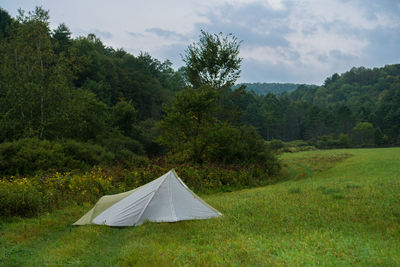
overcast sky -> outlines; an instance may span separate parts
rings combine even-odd
[[[46,0],[3,0],[0,5],[15,18],[18,8],[28,11],[33,10],[35,6],[41,6],[50,11],[50,21],[53,29],[63,22],[69,27],[74,36],[86,35],[94,32],[106,45],[115,48],[121,48],[135,55],[142,51],[147,52],[160,60],[170,59],[176,68],[182,65],[181,54],[185,53],[186,47],[198,39],[201,29],[210,32],[232,33],[244,42],[241,46],[242,68],[241,82],[285,82],[321,84],[329,76],[336,72],[341,74],[354,66],[379,67],[389,64],[400,63],[400,0],[302,0],[292,1],[270,0],[204,0],[200,1],[188,0],[68,0],[64,1]]]

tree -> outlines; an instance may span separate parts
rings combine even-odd
[[[196,88],[202,85],[208,85],[216,89],[220,89],[224,87],[231,87],[240,76],[240,67],[242,59],[239,56],[239,49],[240,43],[235,36],[231,35],[216,34],[211,34],[201,30],[200,41],[189,46],[183,59],[186,64],[185,70],[187,78],[191,85]]]
[[[63,58],[57,57],[54,52],[50,35],[48,11],[37,7],[34,12],[24,13],[21,9],[17,18],[17,22],[13,29],[7,42],[2,42],[0,49],[0,76],[1,86],[7,100],[5,110],[2,116],[1,130],[4,139],[15,139],[23,137],[37,137],[41,139],[45,138],[53,123],[61,118],[69,98],[70,86],[69,71]]]
[[[73,92],[71,101],[68,101],[68,105],[65,114],[60,121],[62,124],[56,125],[59,127],[55,127],[57,135],[53,134],[57,137],[59,136],[84,141],[93,140],[98,136],[103,134],[109,130],[107,126],[108,112],[107,106],[102,102],[98,100],[95,94],[89,91],[78,89]]]
[[[210,140],[210,134],[218,127],[218,122],[215,116],[216,108],[216,93],[210,86],[204,86],[196,90],[192,88],[188,88],[180,92],[176,95],[176,99],[171,106],[166,107],[166,115],[160,123],[162,134],[159,139],[160,143],[165,146],[182,161],[191,161],[201,163],[206,161],[205,152],[208,148]]]
[[[126,136],[134,137],[133,136],[134,123],[136,122],[136,116],[137,112],[133,106],[132,101],[128,101],[122,100],[116,104],[113,108],[112,113],[112,122],[113,126],[117,128]]]
[[[245,92],[243,86],[232,92],[230,87],[239,76],[240,71],[239,44],[234,36],[230,39],[221,35],[213,35],[203,32],[198,44],[189,46],[185,59],[186,65],[186,76],[191,85],[177,94],[176,99],[171,106],[166,107],[166,115],[160,122],[161,134],[158,141],[167,147],[173,156],[180,161],[197,163],[248,164],[256,163],[272,171],[278,165],[275,158],[267,148],[264,141],[253,127],[239,127],[234,123],[235,117],[239,120],[240,116],[237,111],[242,96]]]
[[[351,130],[354,124],[354,121],[353,116],[351,111],[347,106],[342,104],[343,105],[340,105],[336,113],[337,120],[338,126],[338,132],[348,134]]]
[[[71,33],[68,27],[63,23],[61,23],[57,28],[57,29],[53,31],[53,35],[52,36],[53,38],[56,42],[56,47],[55,51],[58,53],[63,52],[67,52],[68,49],[71,45],[72,44]]]
[[[13,21],[11,17],[6,11],[1,8],[0,9],[0,40],[3,38],[8,36],[8,32],[7,34],[8,29]]]
[[[374,142],[375,133],[375,129],[371,123],[367,122],[360,122],[353,128],[354,138],[354,143],[360,146],[364,147],[368,146],[372,146]]]

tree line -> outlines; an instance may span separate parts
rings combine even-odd
[[[336,73],[326,79],[323,86],[301,85],[294,91],[277,95],[273,94],[261,95],[250,93],[240,100],[243,107],[242,122],[253,125],[266,140],[278,139],[288,141],[299,139],[309,141],[313,144],[323,148],[339,147],[391,146],[400,144],[400,64],[382,67],[370,69],[362,67],[354,68],[340,75]]]
[[[37,6],[34,11],[26,13],[21,10],[15,20],[1,9],[0,78],[0,172],[7,173],[29,172],[26,162],[30,161],[30,169],[39,169],[44,165],[56,168],[63,166],[80,167],[82,162],[92,165],[105,162],[124,163],[128,166],[143,161],[138,156],[156,156],[165,155],[176,163],[212,164],[259,164],[267,171],[280,168],[278,162],[255,129],[240,123],[241,110],[235,102],[243,93],[243,88],[231,89],[240,74],[239,41],[232,35],[201,33],[199,41],[188,46],[184,59],[186,66],[177,71],[172,69],[170,61],[161,62],[145,53],[134,56],[121,49],[108,48],[93,34],[83,37],[72,38],[71,33],[65,24],[61,24],[54,30],[49,29],[49,12]]]
[[[53,30],[49,28],[49,12],[39,7],[30,12],[19,11],[19,15],[14,19],[5,11],[0,9],[0,171],[5,173],[12,159],[16,162],[33,162],[33,158],[39,159],[37,165],[45,165],[47,154],[54,156],[54,166],[80,167],[84,161],[89,165],[95,165],[104,161],[130,164],[140,162],[146,157],[165,155],[176,163],[257,164],[266,167],[271,173],[280,167],[265,140],[305,140],[321,148],[363,146],[386,146],[399,144],[400,110],[400,65],[390,65],[376,69],[354,68],[341,75],[335,74],[328,78],[322,86],[296,85],[297,89],[288,93],[260,95],[234,84],[240,76],[241,59],[239,55],[240,42],[234,35],[212,34],[202,31],[198,42],[189,45],[183,58],[186,65],[175,72],[169,60],[162,62],[145,53],[134,56],[123,50],[105,46],[100,39],[93,34],[83,37],[72,38],[70,30],[64,23]],[[18,172],[22,167],[14,167],[13,172]]]
[[[121,49],[116,50],[103,44],[100,39],[93,34],[83,37],[72,38],[70,30],[65,24],[61,24],[54,30],[50,30],[48,11],[38,7],[32,12],[19,11],[19,15],[14,20],[5,10],[0,10],[0,142],[13,141],[23,138],[37,138],[41,140],[53,140],[70,139],[102,145],[112,150],[144,154],[156,153],[158,148],[153,142],[153,127],[163,114],[162,105],[172,100],[175,92],[186,86],[181,74],[172,69],[170,61],[161,62],[146,53],[134,56]]]

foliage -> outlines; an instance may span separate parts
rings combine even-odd
[[[240,112],[240,107],[237,102],[244,93],[244,88],[241,87],[233,91],[229,88],[239,76],[241,59],[238,57],[239,47],[236,37],[229,38],[218,35],[213,35],[202,31],[202,35],[198,43],[188,47],[185,59],[187,76],[193,87],[187,87],[176,95],[176,99],[170,106],[166,106],[166,116],[161,120],[160,125],[161,134],[158,141],[170,150],[170,154],[173,161],[181,163],[187,162],[198,163],[240,164],[244,166],[251,164],[259,164],[273,173],[279,166],[278,162],[254,128],[242,126],[238,127],[238,119]]]
[[[187,163],[178,165],[163,161],[151,162],[146,161],[139,163],[137,158],[135,166],[132,170],[113,168],[103,169],[97,168],[82,172],[42,172],[30,177],[23,176],[4,178],[0,179],[0,195],[2,212],[0,216],[33,216],[44,211],[49,211],[67,206],[73,203],[95,202],[100,197],[106,194],[127,191],[145,184],[164,174],[174,167],[183,181],[193,190],[204,193],[227,191],[275,183],[281,179],[276,175],[280,165],[271,166],[267,168],[254,164],[244,167],[240,165],[228,165],[214,164],[200,165]]]
[[[226,122],[221,122],[216,116],[218,108],[217,93],[211,88],[206,85],[198,89],[188,88],[177,94],[176,101],[169,107],[167,107],[167,114],[161,122],[160,127],[162,133],[159,139],[160,143],[167,146],[170,150],[172,156],[176,162],[239,164],[257,163],[272,169],[276,168],[278,164],[275,158],[268,149],[254,128],[248,127],[236,127]]]
[[[135,56],[131,55],[124,51],[106,47],[93,33],[85,37],[72,38],[70,30],[65,24],[61,24],[54,30],[50,31],[48,11],[38,7],[32,12],[21,11],[17,18],[11,18],[5,11],[1,10],[0,75],[0,142],[36,137],[43,140],[72,139],[85,142],[97,142],[106,133],[118,130],[125,136],[134,140],[142,139],[137,126],[142,119],[159,120],[162,113],[162,104],[171,101],[174,92],[183,88],[184,82],[179,72],[173,70],[169,61],[161,62],[145,53]]]
[[[398,125],[400,81],[399,70],[400,65],[396,64],[374,69],[361,68],[354,68],[340,75],[336,74],[328,78],[323,86],[300,85],[297,89],[289,93],[284,93],[277,96],[271,94],[263,95],[257,95],[251,92],[247,92],[240,99],[239,104],[243,110],[240,122],[256,127],[262,137],[267,140],[279,139],[285,141],[300,139],[309,141],[318,146],[318,139],[321,147],[345,147],[397,145],[399,133]],[[367,139],[355,137],[354,127],[361,123],[370,123],[375,130],[375,137],[371,141],[371,136]],[[349,138],[339,138],[346,136]]]
[[[31,174],[52,169],[63,171],[79,168],[84,170],[95,165],[131,168],[148,164],[147,156],[156,157],[166,153],[174,163],[236,165],[258,164],[269,170],[275,170],[277,162],[271,151],[293,151],[343,147],[391,146],[400,144],[400,79],[399,64],[371,69],[361,67],[328,77],[322,86],[298,85],[296,90],[288,93],[259,95],[245,90],[243,86],[232,87],[240,75],[239,41],[232,35],[201,33],[199,41],[189,46],[184,57],[186,66],[175,72],[169,60],[162,62],[145,53],[134,56],[121,49],[107,48],[95,34],[73,38],[66,24],[60,24],[56,29],[50,30],[49,12],[39,7],[31,12],[21,12],[13,19],[5,10],[0,10],[0,167],[3,175]],[[307,146],[287,144],[294,140],[305,140]],[[283,140],[284,146],[278,141],[264,144],[263,140]]]
[[[37,215],[39,211],[41,211],[44,206],[44,204],[41,193],[37,189],[28,179],[22,178],[14,179],[13,177],[11,182],[7,180],[0,180],[0,216],[30,216]]]
[[[209,145],[209,136],[218,126],[215,116],[216,108],[216,94],[214,90],[208,86],[204,86],[199,89],[188,88],[177,94],[176,99],[170,107],[166,107],[167,116],[160,122],[160,128],[163,134],[159,138],[160,143],[168,147],[172,153],[175,153],[180,160],[187,161],[202,162],[207,159],[205,155],[205,151]]]
[[[186,49],[186,55],[182,58],[186,64],[185,71],[189,81],[193,87],[199,87],[203,85],[208,85],[216,89],[227,87],[231,87],[239,77],[240,73],[240,65],[242,60],[239,56],[239,49],[240,43],[235,36],[231,35],[216,34],[212,34],[202,31],[198,42],[191,45]]]
[[[21,174],[19,175],[33,174],[42,171],[52,170],[65,171],[73,169],[87,169],[92,166],[97,165],[109,165],[114,158],[114,155],[100,146],[86,143],[82,143],[72,140],[66,140],[62,142],[42,141],[35,138],[27,138],[12,142],[5,142],[0,144],[0,173],[3,175],[10,175]]]
[[[375,131],[374,127],[373,127],[372,123],[366,122],[360,122],[355,126],[353,130],[354,134],[354,143],[363,146],[372,146],[374,141]]]
[[[234,90],[235,88],[239,88],[241,86],[245,86],[247,91],[251,91],[258,95],[266,95],[270,93],[272,93],[276,95],[278,95],[282,94],[286,92],[289,93],[297,89],[300,85],[301,84],[285,83],[241,83],[234,86],[233,85]]]
[[[267,146],[276,153],[290,152],[291,153],[305,151],[311,151],[316,150],[316,147],[305,141],[301,140],[294,140],[290,142],[286,142],[279,140],[275,139],[271,141],[265,141],[265,145]]]
[[[12,22],[12,18],[11,17],[4,9],[0,8],[0,40],[1,40],[6,37],[8,37],[8,32],[7,34],[8,29],[10,26]]]
[[[25,13],[21,11],[10,31],[10,35],[6,42],[1,42],[0,49],[0,75],[2,94],[7,100],[2,104],[0,129],[2,133],[1,139],[32,137],[44,138],[52,125],[62,117],[69,99],[70,88],[69,79],[70,72],[64,58],[55,54],[52,45],[48,20],[48,12],[40,8],[36,8],[34,12]]]
[[[110,163],[116,157],[112,152],[97,144],[84,143],[78,142],[74,140],[63,140],[60,144],[62,147],[62,151],[66,158],[72,158],[72,163],[76,161],[76,165],[64,165],[66,170],[70,170],[78,167],[78,165],[80,169],[83,169],[98,165],[106,165]]]
[[[72,203],[94,202],[100,197],[111,192],[114,188],[111,183],[111,177],[105,176],[101,169],[93,169],[82,174],[64,173],[55,172],[49,175],[37,175],[29,178],[23,177],[12,177],[0,180],[0,195],[1,203],[0,216],[33,216],[44,211],[49,211],[69,205]]]

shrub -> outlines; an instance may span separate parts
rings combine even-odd
[[[289,147],[290,146],[297,147],[309,146],[311,145],[307,142],[303,140],[295,140],[291,141],[287,143]]]
[[[317,149],[313,146],[312,146],[307,142],[303,140],[296,140],[288,142],[284,142],[280,140],[277,140],[273,139],[275,140],[265,142],[266,144],[269,148],[277,153],[288,152],[292,153],[296,152],[305,151],[310,151],[315,150]]]
[[[174,168],[182,180],[192,189],[197,192],[201,192],[205,193],[212,192],[230,191],[236,189],[269,184],[275,182],[278,177],[273,175],[277,171],[260,165],[250,165],[246,166],[240,165],[218,165],[209,163],[200,165],[201,164],[186,163],[177,165],[165,162],[161,162],[153,163],[145,167],[135,169],[131,171],[125,170],[120,173],[120,177],[115,179],[120,183],[119,187],[125,190],[129,190],[149,182],[165,173],[171,169]]]
[[[12,177],[10,181],[8,180],[0,180],[0,216],[13,216],[17,215],[22,216],[31,216],[36,215],[39,211],[43,209],[44,205],[43,199],[42,195],[37,189],[28,179],[24,178],[18,178]]]
[[[0,180],[0,216],[31,216],[36,214],[41,211],[54,209],[66,206],[72,203],[94,202],[100,197],[106,194],[120,192],[116,184],[113,185],[112,178],[104,173],[102,169],[93,169],[82,174],[64,173],[56,172],[50,175],[38,175],[28,178],[18,178],[14,177]]]
[[[27,139],[22,139],[12,142],[7,142],[0,144],[0,173],[7,175],[24,174],[32,174],[39,170],[55,169],[59,169],[66,165],[67,160],[63,154],[61,145],[59,144],[48,141],[44,141],[34,138],[25,138]]]
[[[116,130],[113,131],[99,138],[98,143],[102,144],[105,147],[110,151],[117,155],[117,159],[118,157],[118,153],[121,149],[125,149],[133,154],[138,154],[143,155],[144,153],[144,149],[142,144],[138,141],[129,137],[123,135],[120,131]]]
[[[274,139],[275,140],[270,141],[268,144],[269,147],[274,150],[278,150],[283,148],[285,147],[285,143],[283,141]]]
[[[62,145],[62,149],[65,156],[68,160],[66,160],[67,165],[66,168],[68,170],[78,168],[87,168],[96,165],[104,165],[110,163],[114,158],[113,153],[106,151],[102,146],[94,144],[84,143],[79,142],[72,140],[65,140],[61,143]]]
[[[236,128],[226,124],[225,124],[214,132],[210,139],[209,149],[204,152],[206,160],[203,162],[210,163],[221,163],[224,165],[239,164],[243,166],[248,166],[252,164],[258,164],[272,171],[278,169],[279,169],[279,163],[276,156],[272,152],[259,135],[254,127],[244,127]]]
[[[41,171],[55,170],[64,172],[73,169],[87,169],[92,166],[97,165],[108,165],[114,158],[113,153],[106,151],[102,146],[87,143],[83,143],[72,140],[65,140],[58,142],[54,141],[40,140],[36,138],[26,138],[11,142],[5,142],[0,144],[0,172],[4,175],[32,175]]]
[[[107,176],[102,173],[101,169],[93,169],[81,175],[73,175],[69,176],[68,190],[73,197],[75,201],[79,203],[86,202],[92,202],[96,201],[99,197],[113,192],[112,178]]]
[[[106,170],[98,168],[82,173],[65,173],[55,172],[51,174],[40,174],[27,178],[12,178],[0,180],[0,216],[32,216],[41,211],[47,211],[67,206],[72,203],[95,202],[103,195],[123,192],[144,185],[165,173],[174,167],[182,180],[194,191],[204,193],[227,191],[249,187],[270,184],[276,182],[279,177],[274,175],[274,170],[261,165],[253,164],[245,166],[241,165],[232,165],[196,164],[188,163],[177,165],[159,160],[131,170],[124,169]]]

